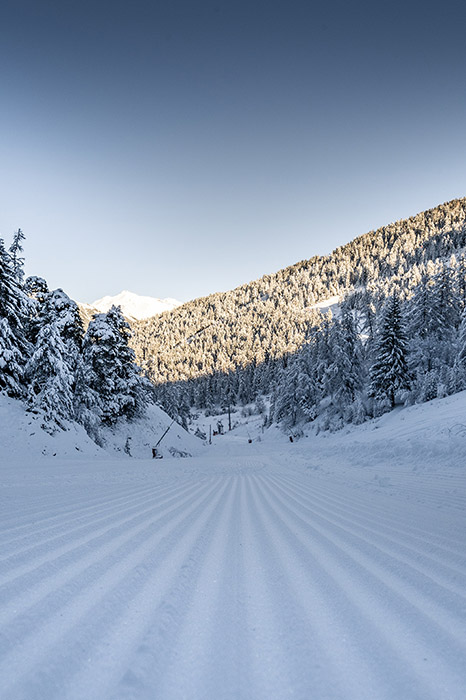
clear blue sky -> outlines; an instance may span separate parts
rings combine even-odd
[[[141,294],[186,299],[230,288],[316,254],[323,254],[371,229],[466,194],[466,10],[463,2],[309,2],[169,0],[99,1],[2,0],[0,11],[0,233],[7,241],[18,226],[26,232],[27,273],[44,276],[52,287],[62,286],[75,299],[87,301],[125,289]]]

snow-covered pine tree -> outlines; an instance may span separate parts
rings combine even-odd
[[[309,358],[306,354],[300,353],[298,360],[298,364],[299,370],[297,380],[296,393],[296,397],[298,405],[298,419],[302,419],[307,422],[315,419],[317,408],[320,398],[320,388],[316,381],[314,373],[310,371],[308,362]]]
[[[122,416],[131,419],[141,413],[147,404],[146,382],[140,375],[140,370],[135,363],[134,351],[129,346],[130,328],[123,316],[119,307],[112,306],[106,314],[97,314],[89,325],[83,343],[83,359],[82,378],[80,379],[77,399],[78,403],[95,413],[103,424],[112,425]]]
[[[44,417],[44,423],[42,427],[52,434],[59,428],[66,429],[66,421],[74,419],[73,404],[73,391],[74,377],[69,367],[67,359],[67,349],[62,339],[57,323],[53,318],[43,324],[38,334],[34,351],[26,366],[25,374],[28,381],[28,404],[30,409],[43,411]]]
[[[437,310],[434,306],[433,278],[425,273],[414,290],[414,294],[407,303],[407,312],[406,316],[410,331],[409,354],[409,368],[414,382],[413,387],[416,400],[422,401],[427,394],[424,385],[424,379],[426,374],[431,372],[437,361],[438,329],[440,321],[437,317]],[[429,392],[432,392],[432,379],[430,378]]]
[[[23,382],[23,369],[24,357],[22,351],[18,345],[18,338],[13,332],[7,318],[0,318],[0,392],[4,392],[10,396],[18,398],[23,395],[24,391]]]
[[[87,430],[92,421],[84,417],[89,412],[96,416],[94,424],[110,424],[118,420],[119,408],[115,395],[117,390],[116,388],[115,365],[118,341],[113,330],[107,322],[107,314],[96,314],[90,323],[83,340],[82,368],[78,374],[75,399],[77,406],[77,413]]]
[[[461,319],[460,301],[455,288],[456,276],[451,268],[445,264],[436,276],[434,290],[434,300],[435,315],[438,320],[439,330],[439,334],[443,340],[450,340],[453,334],[459,326]]]
[[[26,336],[29,342],[35,345],[41,324],[41,313],[42,307],[46,300],[49,294],[47,282],[43,278],[36,276],[30,276],[25,280],[24,291],[28,298],[28,310],[27,319],[25,325]]]
[[[435,370],[431,370],[418,376],[417,387],[417,394],[416,399],[418,403],[421,403],[429,401],[437,397],[438,395],[439,373]]]
[[[64,344],[66,349],[66,360],[71,373],[75,374],[80,361],[84,332],[83,325],[78,306],[61,288],[50,292],[46,298],[39,317],[39,323],[42,319],[46,322],[52,320],[56,323],[57,329]]]
[[[35,312],[35,316],[30,323],[31,334],[36,335],[34,351],[26,368],[29,387],[28,402],[31,408],[43,410],[46,418],[46,423],[52,431],[57,427],[65,428],[65,420],[71,420],[76,417],[73,404],[77,370],[80,360],[83,330],[82,324],[77,305],[60,289],[48,292],[46,283],[38,278],[28,279],[27,289],[34,295],[31,299],[31,307]]]
[[[432,332],[433,328],[432,313],[431,314],[432,304],[432,290],[433,282],[428,275],[423,275],[419,284],[415,287],[413,295],[408,304],[407,318],[412,337],[425,338]]]
[[[454,271],[445,264],[436,276],[433,291],[433,311],[434,315],[437,320],[436,339],[437,340],[436,347],[437,363],[439,370],[436,374],[440,374],[442,370],[445,366],[452,366],[455,359],[455,341],[461,320],[460,302],[455,285],[455,278]]]
[[[26,279],[24,289],[29,298],[37,299],[41,304],[45,302],[46,298],[49,293],[48,285],[45,279],[37,276],[30,276]]]
[[[13,241],[9,249],[9,253],[11,258],[11,266],[14,274],[19,283],[22,284],[24,276],[24,258],[20,255],[23,252],[22,241],[26,239],[20,227],[13,235]]]
[[[374,360],[370,370],[370,380],[369,395],[382,404],[387,401],[390,408],[395,406],[396,396],[399,391],[411,389],[411,378],[408,369],[408,344],[399,297],[394,293],[387,300],[382,310],[380,321],[377,328],[374,345]]]
[[[362,388],[362,357],[361,344],[357,336],[351,311],[344,305],[341,320],[335,320],[330,332],[330,342],[332,353],[331,361],[326,372],[327,392],[331,395],[333,408],[342,416],[346,408],[354,402],[357,392]]]
[[[299,364],[296,358],[291,358],[286,368],[283,368],[278,382],[273,401],[273,419],[281,424],[285,430],[289,430],[295,426],[300,415],[299,396],[298,392],[299,386],[300,371]]]
[[[331,312],[327,312],[314,337],[313,358],[315,366],[310,365],[310,371],[314,372],[316,382],[320,389],[321,399],[325,396],[328,390],[327,381],[327,370],[332,361],[331,332],[333,321]]]
[[[13,397],[21,397],[24,392],[23,379],[24,365],[29,352],[29,346],[25,338],[24,325],[26,314],[27,300],[13,266],[11,257],[5,249],[3,240],[0,238],[0,390]]]
[[[454,365],[456,337],[460,318],[460,302],[458,294],[456,270],[444,265],[437,272],[423,275],[407,305],[408,310],[407,315],[411,337],[410,342],[409,367],[413,380],[413,397],[420,402],[430,400],[438,395],[436,386],[442,392],[447,391],[447,386],[451,386],[451,379],[445,369]]]
[[[89,385],[89,367],[85,362],[86,335],[84,341],[84,355],[79,362],[76,370],[73,403],[74,414],[77,420],[84,428],[88,434],[99,446],[105,445],[100,432],[101,424],[101,417],[99,407],[99,393]]]

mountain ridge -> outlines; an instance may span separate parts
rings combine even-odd
[[[113,306],[120,306],[123,314],[128,320],[143,320],[174,309],[183,304],[174,298],[164,298],[164,299],[141,295],[132,292],[127,290],[124,290],[118,294],[113,296],[107,295],[89,304],[81,302],[78,304],[86,316],[91,316],[96,313],[105,313]]]

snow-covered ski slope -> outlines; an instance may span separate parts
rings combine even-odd
[[[218,436],[202,457],[178,460],[132,460],[10,459],[1,461],[0,680],[2,700],[230,699],[463,700],[466,696],[466,438],[457,419],[466,398],[462,395],[393,414],[346,434],[311,437],[292,444],[279,437],[249,444],[246,437]]]

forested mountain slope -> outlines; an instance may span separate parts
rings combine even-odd
[[[334,251],[331,255],[311,258],[228,292],[215,294],[189,302],[171,312],[133,325],[135,336],[133,340],[138,360],[153,381],[158,385],[202,378],[192,389],[189,401],[202,405],[206,403],[205,393],[216,393],[214,385],[219,376],[243,368],[246,374],[240,372],[233,391],[243,393],[242,400],[254,399],[258,392],[268,392],[276,378],[276,359],[294,353],[308,341],[315,327],[322,319],[314,304],[333,295],[344,297],[354,294],[350,305],[360,311],[359,318],[371,323],[371,313],[377,311],[385,297],[397,290],[403,300],[411,296],[414,289],[427,274],[432,279],[446,266],[453,268],[456,260],[449,260],[455,254],[461,269],[465,266],[461,259],[466,241],[466,197],[443,204],[405,220],[399,221],[362,235]],[[241,390],[241,382],[248,388]],[[260,377],[256,369],[260,365]]]

